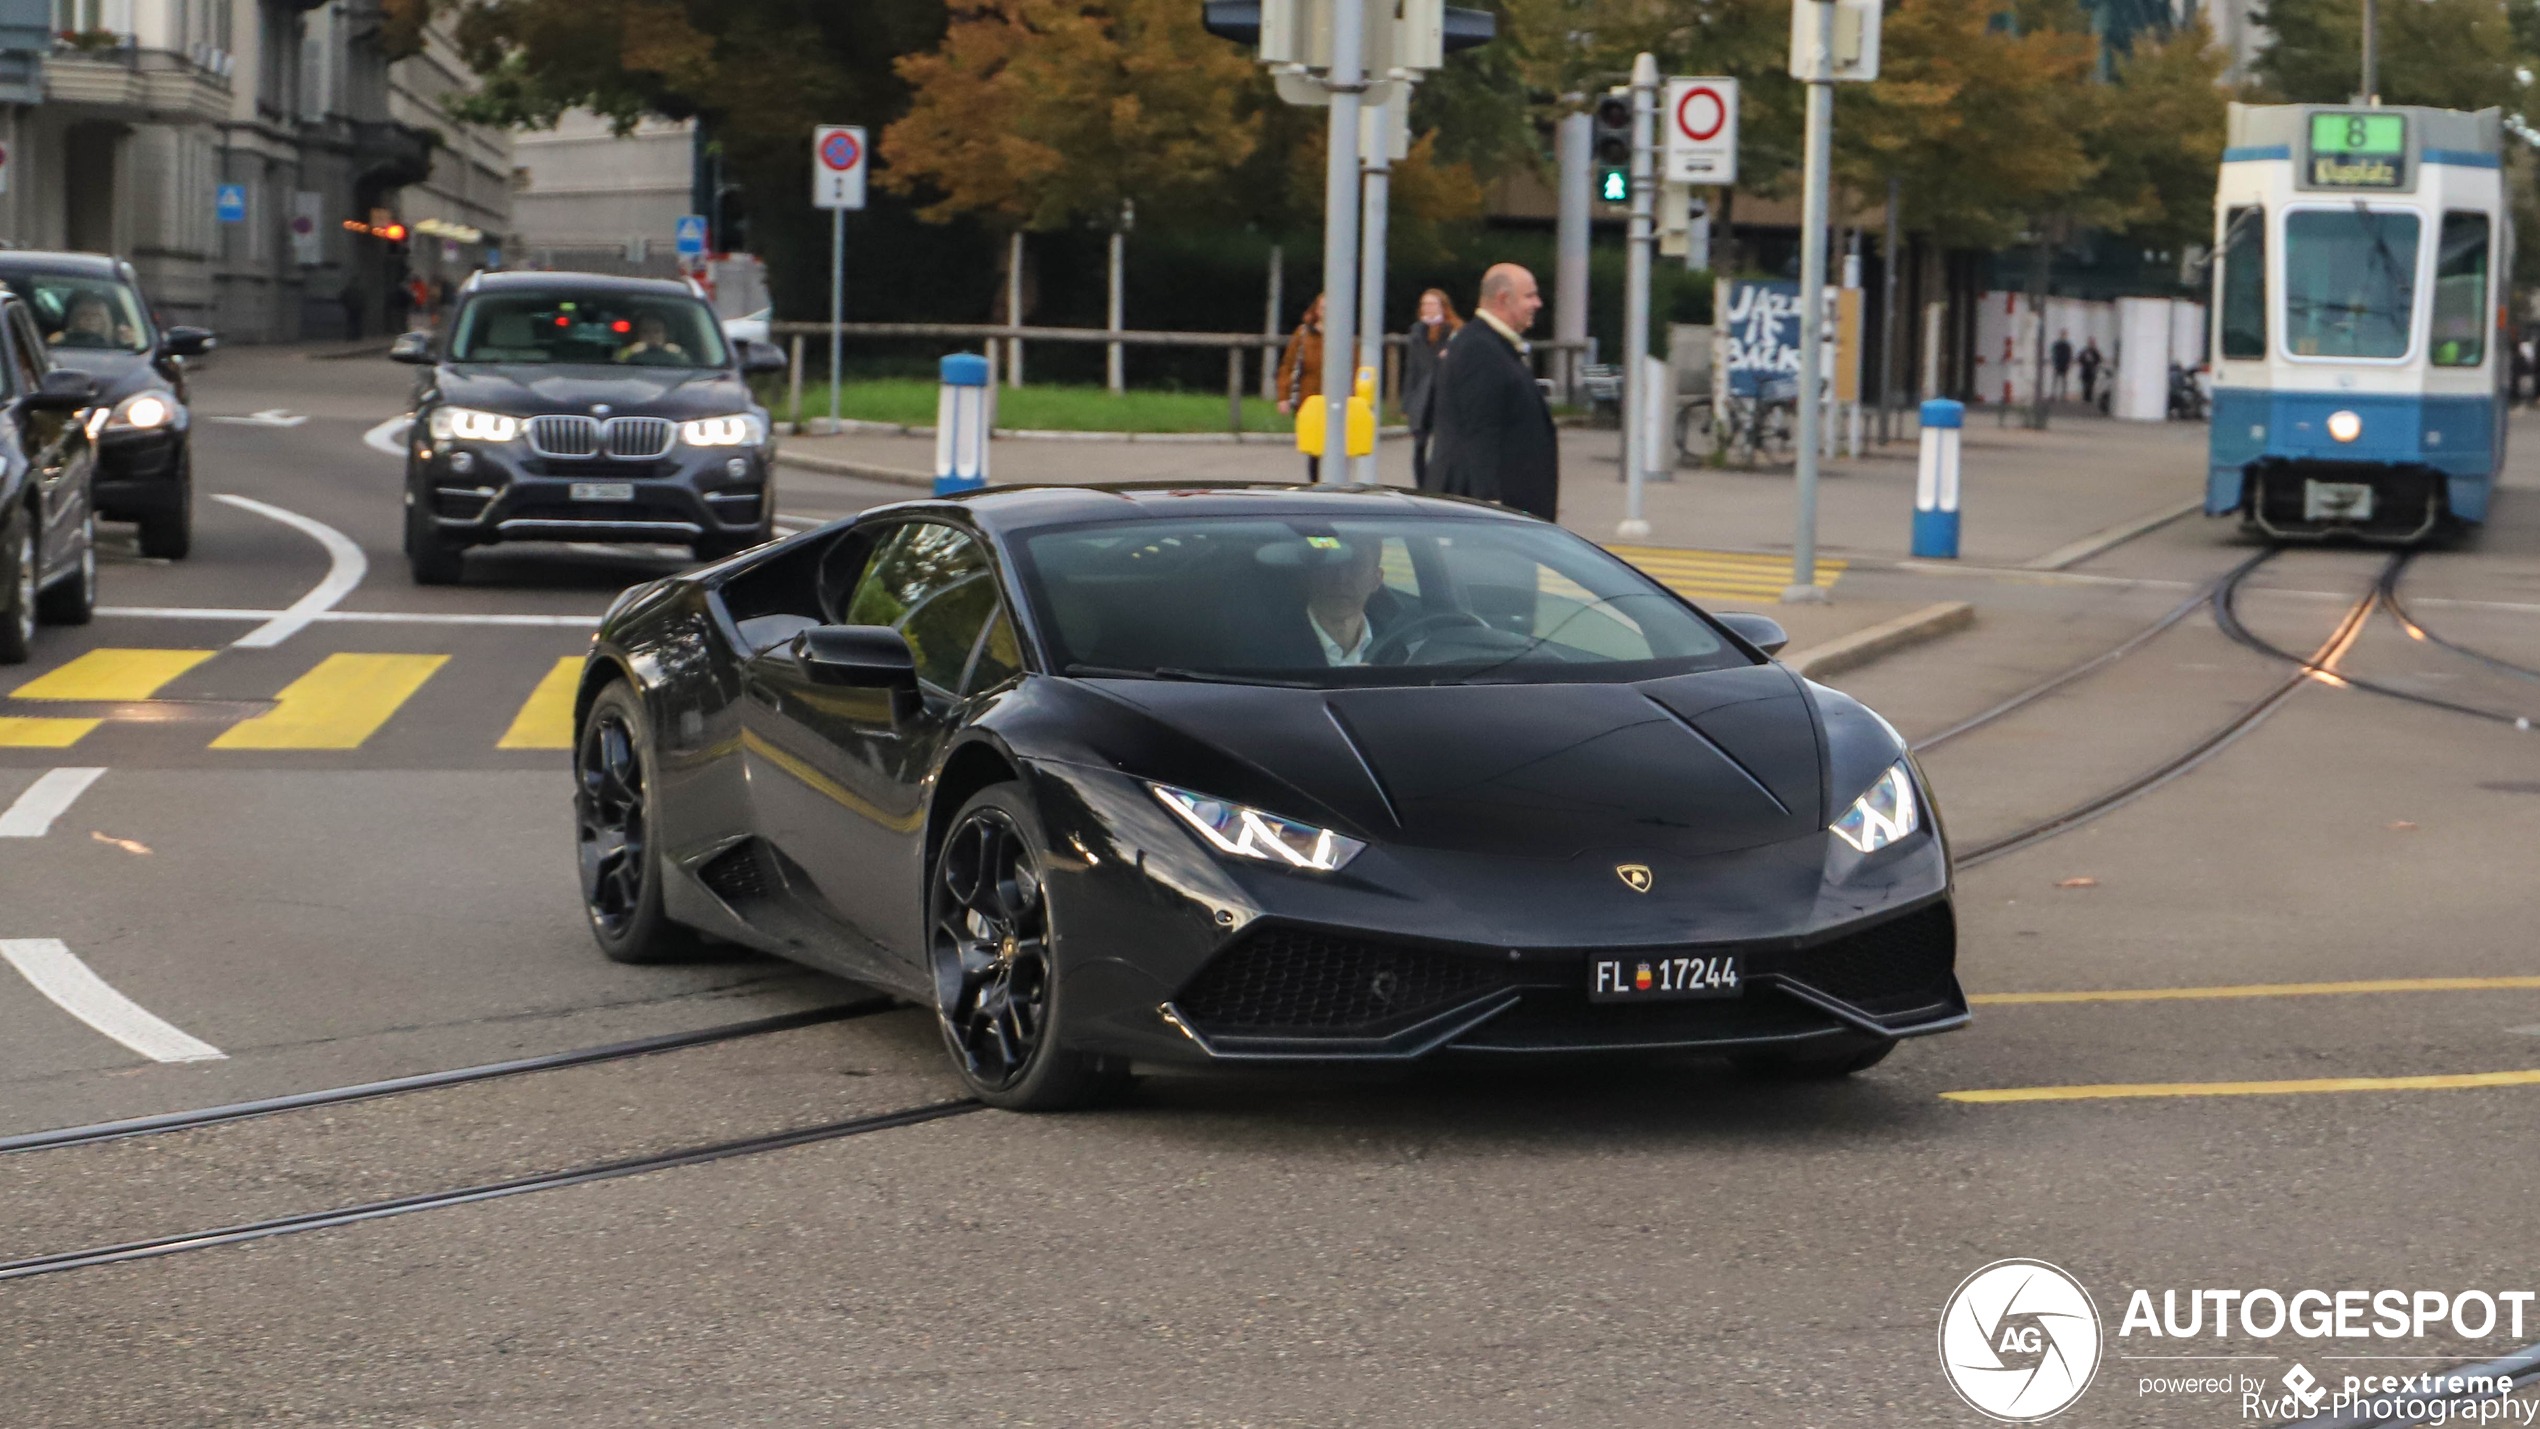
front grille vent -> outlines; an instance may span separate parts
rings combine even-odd
[[[1817,947],[1787,955],[1773,964],[1777,972],[1864,1011],[1882,1015],[1929,1006],[1946,1000],[1955,951],[1954,920],[1947,904],[1936,904]]]
[[[600,449],[600,424],[589,416],[543,415],[532,418],[529,424],[529,437],[531,448],[542,456],[571,458],[596,456]]]
[[[1213,959],[1175,1000],[1177,1008],[1198,1026],[1256,1033],[1272,1029],[1327,1033],[1353,1033],[1383,1025],[1406,1025],[1426,1014],[1442,1011],[1509,983],[1509,969],[1476,957],[1427,948],[1305,930],[1275,928],[1254,931]]]
[[[619,417],[610,419],[603,428],[603,440],[608,456],[621,459],[649,460],[663,456],[669,451],[675,431],[672,421],[654,417]]]

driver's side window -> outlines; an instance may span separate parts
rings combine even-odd
[[[913,522],[889,533],[875,551],[847,601],[842,624],[894,627],[908,640],[921,682],[949,695],[960,693],[983,631],[999,611],[994,572],[975,538],[957,528],[933,522]]]

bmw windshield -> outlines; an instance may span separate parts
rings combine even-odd
[[[465,363],[710,368],[727,366],[729,356],[718,321],[703,303],[690,298],[639,294],[624,295],[589,289],[549,292],[506,290],[474,297],[462,310],[450,346],[450,361]]]
[[[1388,515],[1355,520],[1238,516],[1096,524],[1028,532],[1018,541],[1022,581],[1057,670],[1092,677],[1207,680],[1320,688],[1482,682],[1621,682],[1752,663],[1696,612],[1623,561],[1556,527],[1484,519]]]

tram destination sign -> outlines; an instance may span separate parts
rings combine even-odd
[[[2401,189],[2408,186],[2407,115],[2384,111],[2313,112],[2310,117],[2307,176],[2309,187],[2348,189]]]

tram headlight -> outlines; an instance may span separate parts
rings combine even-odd
[[[2326,420],[2326,428],[2330,436],[2339,443],[2352,443],[2360,436],[2362,425],[2359,415],[2351,410],[2341,410],[2331,414]]]

